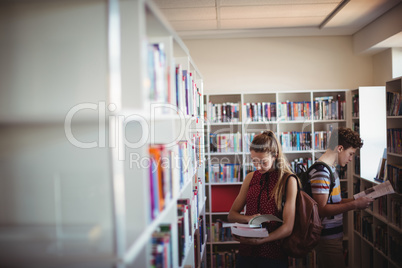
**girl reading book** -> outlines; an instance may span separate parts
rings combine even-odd
[[[263,133],[255,136],[250,146],[251,159],[257,170],[249,173],[244,180],[239,193],[234,202],[229,212],[228,219],[230,222],[247,223],[254,217],[261,214],[270,214],[283,219],[283,223],[272,221],[266,224],[270,236],[259,238],[254,238],[235,236],[235,239],[240,242],[239,254],[236,263],[236,267],[287,267],[287,257],[281,246],[281,240],[292,233],[295,216],[295,209],[298,179],[293,176],[290,178],[287,186],[286,201],[282,212],[282,197],[284,194],[286,180],[292,172],[289,167],[289,163],[283,154],[281,146],[273,131],[264,131]],[[246,207],[245,214],[240,214]]]

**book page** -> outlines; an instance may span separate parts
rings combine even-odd
[[[232,225],[231,228],[232,235],[235,235],[245,237],[257,237],[259,238],[268,236],[268,232],[266,228],[251,228],[246,225],[247,227]]]
[[[252,227],[260,227],[263,222],[267,222],[274,221],[282,222],[282,220],[275,216],[270,214],[263,214],[265,215],[260,215],[255,217],[250,220],[248,224]]]
[[[354,195],[354,198],[357,199],[361,197],[368,196],[366,197],[376,198],[389,194],[391,194],[395,192],[389,180],[383,183],[376,185],[363,191],[359,193]]]

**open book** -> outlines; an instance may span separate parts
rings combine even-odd
[[[376,198],[389,194],[391,194],[395,192],[389,180],[369,188],[361,192],[354,195],[354,198],[357,199],[361,197],[368,196],[366,197]]]
[[[234,235],[246,237],[266,237],[269,235],[267,229],[261,225],[265,222],[275,221],[282,222],[282,220],[275,216],[270,214],[263,214],[265,215],[261,215],[253,217],[248,223],[249,224],[233,223],[223,223],[223,227],[231,227],[232,236],[233,235]]]

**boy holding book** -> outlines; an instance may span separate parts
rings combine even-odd
[[[345,264],[342,244],[343,238],[343,213],[351,210],[367,208],[374,200],[369,197],[364,197],[356,199],[345,199],[341,197],[339,176],[336,170],[336,165],[345,166],[352,160],[357,149],[362,147],[363,143],[358,133],[348,128],[340,128],[333,131],[331,135],[328,148],[324,154],[317,160],[325,163],[330,167],[335,179],[331,194],[330,190],[331,179],[330,172],[326,167],[321,164],[319,168],[313,169],[309,172],[312,194],[318,205],[320,216],[324,217],[322,223],[324,228],[322,232],[320,241],[316,249],[317,256],[319,267],[345,267]]]

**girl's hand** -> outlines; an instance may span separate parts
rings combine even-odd
[[[247,216],[246,215],[247,219],[247,223],[253,218],[257,216],[260,216],[262,214],[253,214],[255,215]]]
[[[245,237],[234,235],[233,236],[234,240],[235,240],[243,244],[254,245],[260,245],[266,242],[265,241],[263,238],[258,238],[252,237],[254,238],[249,237]]]

